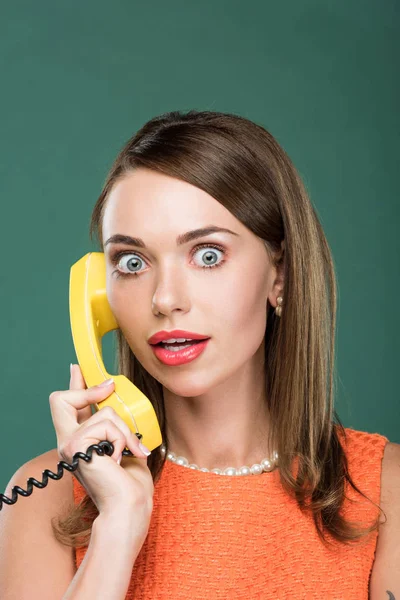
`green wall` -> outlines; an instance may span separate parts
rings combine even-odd
[[[318,211],[335,259],[339,286],[337,360],[340,383],[335,407],[345,426],[386,435],[391,441],[400,443],[397,373],[399,354],[399,319],[396,307],[400,290],[398,176],[399,87],[397,66],[399,9],[394,0],[282,1],[137,2],[120,0],[56,3],[46,0],[2,4],[1,26],[0,167],[1,239],[0,303],[1,309],[1,452],[0,485],[2,492],[13,472],[27,460],[57,445],[47,399],[52,391],[69,387],[69,363],[76,360],[70,332],[68,309],[69,266],[94,247],[89,243],[88,228],[91,211],[111,163],[123,143],[148,119],[167,110],[208,109],[235,112],[266,126],[294,160]],[[106,339],[106,362],[112,363],[113,344],[111,334]]]

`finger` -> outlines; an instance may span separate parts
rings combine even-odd
[[[131,430],[127,424],[117,413],[112,407],[108,406],[98,410],[95,414],[91,416],[90,422],[84,423],[81,428],[82,432],[85,432],[90,426],[103,420],[110,420],[117,426],[124,435],[127,440],[127,448],[132,451],[132,446],[135,450],[135,454],[148,458],[147,455],[140,450],[139,445],[140,441],[137,437]]]
[[[90,445],[97,444],[101,441],[106,440],[112,443],[114,447],[114,451],[111,457],[115,462],[127,445],[137,458],[142,458],[142,454],[138,448],[130,440],[125,437],[123,433],[114,422],[108,419],[103,420],[93,424],[80,431],[73,443],[73,449],[70,447],[64,451],[72,457],[77,451],[85,452]]]
[[[69,389],[72,390],[83,389],[87,389],[86,383],[82,374],[79,364],[71,364],[70,373],[70,382]],[[81,424],[88,420],[92,415],[92,411],[90,405],[85,408],[78,410],[77,420],[79,424]]]
[[[70,389],[87,389],[87,386],[85,381],[80,367],[79,364],[71,364],[70,373],[71,373],[70,380]]]
[[[74,433],[79,426],[77,419],[79,410],[84,409],[91,405],[102,401],[112,394],[115,388],[115,382],[110,382],[112,383],[105,386],[96,386],[83,390],[64,390],[52,392],[49,397],[50,408],[53,421],[57,435],[62,437]]]

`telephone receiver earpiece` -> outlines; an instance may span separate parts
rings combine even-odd
[[[109,405],[123,419],[134,434],[141,434],[141,442],[151,450],[159,446],[162,442],[161,432],[154,409],[149,399],[124,375],[110,375],[106,370],[102,356],[102,338],[106,333],[119,328],[112,312],[106,294],[106,269],[104,252],[90,252],[73,264],[70,271],[70,280],[69,297],[70,319],[73,341],[78,362],[87,386],[91,387],[99,384],[109,378],[113,377],[115,384],[115,391],[105,400],[93,405],[97,411]]]

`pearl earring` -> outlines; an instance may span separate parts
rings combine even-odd
[[[280,295],[278,298],[277,296],[277,301],[278,305],[275,310],[275,314],[279,317],[281,316],[282,312],[282,305],[283,299]]]

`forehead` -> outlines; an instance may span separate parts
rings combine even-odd
[[[220,203],[206,192],[187,182],[159,173],[146,169],[141,168],[127,174],[114,185],[107,199],[103,222],[103,240],[116,233],[137,234],[171,232],[176,235],[191,228],[212,224],[222,226],[235,228],[239,233],[247,228]]]

